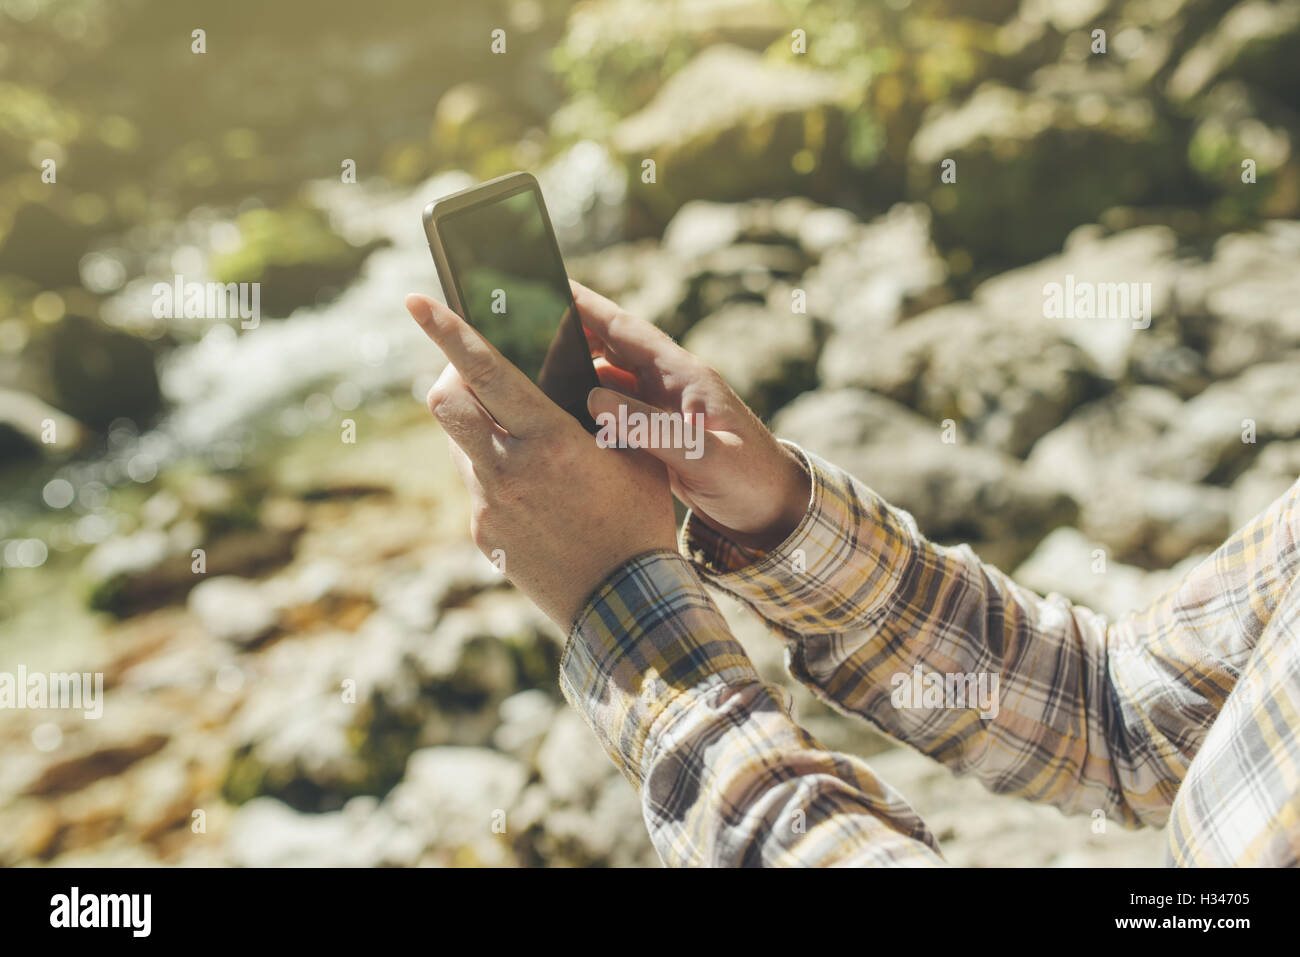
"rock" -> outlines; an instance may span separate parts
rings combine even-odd
[[[746,229],[747,219],[746,205],[695,200],[687,203],[675,214],[664,230],[662,245],[666,251],[682,260],[687,260],[723,250],[737,243]]]
[[[606,0],[569,7],[566,33],[549,57],[571,95],[571,105],[551,122],[554,132],[593,137],[607,125],[643,106],[660,89],[666,75],[698,51],[715,44],[727,44],[761,52],[790,31],[788,11],[773,0],[694,0],[668,17],[636,0]]]
[[[1162,829],[1146,828],[1131,832],[1110,821],[1104,834],[1093,834],[1093,819],[1085,812],[1067,817],[1053,807],[991,792],[973,777],[957,778],[936,761],[908,748],[898,748],[872,759],[871,765],[877,776],[898,790],[936,835],[948,864],[958,867],[980,867],[1009,862],[1014,866],[1156,866],[1163,859],[1168,838]]]
[[[1031,21],[1045,21],[1057,30],[1064,33],[1079,29],[1091,23],[1106,13],[1108,8],[1114,5],[1112,0],[1032,0],[1022,5],[1021,18]]]
[[[138,774],[134,776],[133,799],[125,807],[125,823],[132,833],[138,834],[142,841],[153,841],[167,832],[181,825],[190,823],[192,811],[198,806],[196,793],[188,770],[181,761],[164,753],[141,765]]]
[[[1292,148],[1288,117],[1275,101],[1239,81],[1231,80],[1218,83],[1197,107],[1197,121],[1187,146],[1188,162],[1204,184],[1221,195],[1211,211],[1218,219],[1232,224],[1300,215],[1300,198],[1295,195],[1294,185],[1300,174],[1300,166]],[[1242,184],[1245,167],[1252,167],[1254,182]]]
[[[1226,490],[1175,482],[1155,480],[1141,483],[1138,513],[1143,521],[1134,520],[1126,523],[1120,509],[1116,508],[1110,520],[1117,531],[1112,537],[1119,538],[1118,529],[1127,526],[1131,536],[1134,528],[1146,532],[1145,552],[1151,557],[1147,561],[1151,567],[1160,568],[1183,560],[1188,556],[1215,548],[1229,536],[1233,529],[1231,518],[1232,497]]]
[[[55,852],[62,822],[53,803],[36,799],[25,799],[18,802],[7,802],[0,810],[0,865],[9,867],[37,860],[46,860]]]
[[[1112,560],[1107,549],[1074,528],[1059,528],[1050,533],[1035,550],[1011,575],[1018,583],[1043,595],[1060,593],[1073,602],[1116,621],[1130,613],[1144,610],[1165,591],[1177,583],[1190,566],[1167,571],[1151,572]],[[1191,558],[1193,564],[1203,556],[1203,552]]]
[[[680,327],[692,329],[695,321],[719,311],[732,302],[762,303],[769,298],[778,280],[793,282],[806,266],[802,255],[794,245],[770,243],[746,243],[736,245],[699,257],[686,265],[690,286],[687,300],[683,305]],[[788,296],[774,308],[779,313],[792,314],[794,301]]]
[[[778,203],[774,210],[778,217],[789,217],[792,221],[793,230],[803,251],[813,260],[818,260],[832,250],[847,245],[864,235],[870,235],[870,227],[864,228],[856,216],[844,209],[818,206],[803,202],[800,197],[792,197]]]
[[[1176,273],[1176,235],[1166,227],[1149,225],[1108,236],[1096,229],[1078,229],[1071,237],[1062,253],[1025,267],[1009,271],[980,284],[973,296],[978,307],[1012,326],[1045,327],[1075,343],[1090,357],[1100,374],[1117,381],[1126,375],[1135,343],[1162,330],[1174,315],[1173,291]],[[1086,289],[1094,292],[1098,309],[1104,298],[1108,312],[1111,308],[1111,291],[1118,293],[1115,300],[1117,316],[1090,318],[1048,318],[1049,284],[1055,284],[1063,297],[1069,282],[1079,298]],[[1133,283],[1137,284],[1138,300],[1133,299]],[[1146,291],[1150,293],[1148,313]]]
[[[810,69],[771,63],[758,55],[733,45],[710,46],[671,76],[648,105],[622,121],[614,130],[612,143],[629,168],[630,198],[660,223],[666,223],[682,205],[692,199],[733,200],[758,195],[814,195],[826,191],[838,167],[844,126],[839,82],[833,76]],[[656,162],[656,182],[642,183],[643,160]],[[797,154],[807,156],[807,167],[796,173],[790,158]],[[815,126],[819,135],[808,136]]]
[[[696,201],[686,204],[667,226],[663,249],[674,264],[662,267],[670,275],[679,274],[686,288],[674,304],[675,314],[660,327],[680,338],[700,320],[737,301],[760,304],[770,297],[779,281],[792,282],[805,271],[810,261],[798,242],[797,212],[818,208],[814,204],[797,198],[776,203],[762,199],[740,204],[725,204]],[[793,301],[788,297],[774,308],[779,312],[790,312]]]
[[[1231,526],[1239,529],[1265,510],[1290,490],[1300,476],[1300,441],[1295,440],[1287,442],[1274,442],[1264,447],[1251,466],[1232,486]]]
[[[1300,437],[1300,391],[1295,387],[1300,380],[1300,353],[1287,353],[1278,361],[1255,365],[1237,378],[1218,382],[1185,404],[1184,413],[1152,451],[1151,474],[1192,482],[1229,483],[1248,467],[1264,442]]]
[[[411,630],[425,632],[431,630],[445,608],[462,602],[467,598],[485,589],[505,585],[505,579],[489,559],[473,545],[467,544],[439,549],[417,570],[394,579],[381,579],[376,585],[374,596],[377,605]]]
[[[362,263],[382,242],[377,240],[357,247],[335,232],[325,212],[312,206],[292,205],[273,209],[257,208],[241,213],[236,220],[240,235],[239,245],[231,251],[214,256],[211,262],[212,277],[219,283],[260,283],[259,308],[263,316],[287,316],[299,307],[317,305],[333,298],[356,276]]]
[[[616,302],[630,314],[654,324],[675,337],[683,334],[695,317],[686,318],[681,312],[689,294],[685,263],[678,257],[665,251],[655,242],[646,240],[640,242],[614,244],[593,255],[566,258],[566,265],[571,276]]]
[[[92,870],[107,869],[135,869],[160,868],[164,866],[164,862],[148,848],[121,844],[105,844],[92,848],[74,850],[59,854],[57,866],[71,868],[83,868]]]
[[[1021,561],[1050,529],[1074,521],[1078,509],[1067,495],[1030,477],[1015,460],[988,449],[967,443],[945,444],[939,423],[929,421],[885,398],[866,391],[843,389],[808,393],[781,411],[773,423],[773,431],[855,475],[894,505],[913,514],[923,534],[942,542],[968,541],[985,560],[1006,568]]]
[[[1217,241],[1210,262],[1184,273],[1178,290],[1188,309],[1205,313],[1211,322],[1207,335],[1205,367],[1215,379],[1234,376],[1259,363],[1269,361],[1290,350],[1300,349],[1300,271],[1295,267],[1300,255],[1300,222],[1274,222],[1260,232],[1228,234]]]
[[[315,814],[299,812],[276,800],[264,797],[253,800],[242,806],[231,819],[225,838],[225,849],[232,865],[239,867],[369,867],[390,863],[382,854],[367,853],[369,849],[361,842],[369,807],[362,798],[340,811]]]
[[[689,201],[676,213],[664,231],[663,250],[685,263],[721,254],[728,254],[737,247],[747,247],[751,256],[764,246],[786,246],[802,251],[801,261],[815,262],[832,249],[856,240],[868,230],[849,210],[819,205],[802,196],[790,196],[780,200],[753,199],[742,203],[723,203],[701,200]],[[906,213],[922,214],[920,210],[910,211],[900,206],[904,213],[895,220],[906,219]]]
[[[417,748],[431,709],[422,698],[404,646],[406,634],[379,619],[367,622],[356,634],[334,632],[276,642],[260,652],[256,662],[247,662],[249,696],[229,724],[231,754],[221,788],[227,800],[238,805],[260,796],[272,796],[299,810],[317,812],[338,809],[351,796],[383,794],[401,777],[408,755]],[[430,727],[430,735],[446,733],[441,725]]]
[[[142,732],[97,742],[78,753],[64,757],[47,766],[25,790],[26,795],[47,797],[79,790],[101,780],[119,775],[136,763],[160,751],[168,743],[169,735],[157,732]]]
[[[187,604],[189,610],[212,637],[242,646],[251,646],[266,636],[276,627],[278,615],[273,602],[269,600],[260,584],[231,576],[219,576],[205,579],[189,593]]]
[[[501,722],[493,734],[492,743],[498,749],[527,764],[532,763],[548,731],[557,707],[551,695],[540,689],[530,689],[516,693],[502,702],[499,709]]]
[[[229,531],[208,542],[197,541],[183,524],[165,533],[157,529],[145,529],[98,545],[86,559],[85,569],[92,581],[89,603],[92,608],[125,617],[180,600],[207,577],[256,574],[289,561],[302,527],[265,527]],[[205,572],[195,572],[194,547],[203,546]]]
[[[662,248],[648,242],[615,244],[599,253],[570,260],[570,271],[582,281],[619,302],[629,313],[648,320],[681,339],[699,320],[737,301],[762,304],[777,314],[801,313],[851,325],[878,311],[891,323],[905,303],[934,292],[944,275],[943,265],[928,240],[928,214],[923,207],[900,206],[867,225],[846,210],[819,205],[796,195],[779,201],[760,200],[731,204],[697,200],[686,203],[667,226]],[[808,271],[809,265],[824,257],[826,264]]]
[[[806,290],[809,313],[827,321],[833,329],[860,332],[865,335],[886,329],[897,321],[910,301],[934,295],[945,280],[946,269],[930,238],[930,212],[922,205],[898,204],[886,214],[858,228],[848,242],[832,246],[822,251],[820,262],[797,283]],[[789,301],[775,305],[789,308]]]
[[[1107,548],[1114,559],[1153,568],[1165,568],[1198,550],[1215,547],[1230,533],[1230,498],[1223,490],[1152,474],[1153,454],[1185,415],[1185,404],[1169,391],[1147,386],[1124,390],[1080,408],[1068,421],[1039,440],[1026,462],[1029,471],[1045,483],[1066,490],[1080,505],[1079,524],[1085,534]]]
[[[1051,253],[1077,224],[1092,221],[1106,209],[1169,194],[1175,185],[1170,171],[1184,169],[1177,144],[1152,102],[1142,96],[1100,87],[1086,74],[1058,91],[1024,92],[986,81],[962,104],[929,113],[908,148],[910,195],[929,204],[935,213],[935,237],[942,247],[963,249],[977,264],[1015,265]],[[950,159],[956,162],[956,182],[941,182],[941,163]]]
[[[881,332],[864,329],[841,331],[830,339],[821,359],[820,378],[825,387],[863,387],[885,395],[936,421],[952,418],[967,437],[1013,456],[1024,456],[1037,439],[1061,422],[1074,407],[1103,390],[1103,383],[1086,354],[1047,325],[1025,327],[1002,321],[969,303],[942,306]]]
[[[1294,51],[1300,38],[1300,5],[1293,3],[1272,3],[1261,0],[1248,0],[1235,5],[1185,53],[1169,79],[1168,91],[1175,100],[1186,101],[1198,95],[1216,80],[1223,78],[1240,78],[1288,99],[1292,106],[1299,104],[1295,94],[1300,82]]]
[[[526,766],[514,759],[486,749],[441,747],[418,750],[410,756],[405,776],[383,802],[383,810],[399,824],[419,836],[423,847],[436,848],[438,857],[444,863],[493,866],[513,862],[506,836],[511,834],[510,812],[520,798],[528,777]]]
[[[517,102],[482,82],[463,81],[453,85],[442,94],[435,107],[430,135],[447,165],[468,169],[479,168],[487,156],[504,152],[522,124],[528,122],[515,107]]]
[[[55,326],[51,341],[52,353],[50,371],[53,404],[94,428],[103,428],[119,417],[129,418],[140,425],[150,422],[161,408],[161,395],[155,364],[155,348],[153,344],[87,319],[69,316]]]
[[[404,605],[414,619],[393,612],[404,603],[375,610],[354,633],[328,632],[284,638],[259,652],[247,702],[230,724],[233,752],[222,787],[228,799],[239,804],[261,794],[278,798],[299,811],[332,811],[354,796],[383,794],[401,778],[409,756],[420,747],[488,745],[501,722],[498,707],[521,688],[553,687],[563,639],[520,594],[490,589],[447,609],[439,596],[452,596],[455,586],[420,589],[409,583],[395,590],[402,595],[424,594],[424,601]],[[428,622],[426,602],[434,608],[431,632],[412,627],[412,621]],[[523,754],[534,744],[522,739],[515,744]]]
[[[569,16],[568,31],[562,47],[568,56],[588,60],[599,77],[631,68],[632,50],[647,49],[660,56],[664,47],[684,39],[696,44],[722,42],[761,51],[787,31],[788,17],[781,6],[768,0],[692,0],[679,16],[666,17],[634,0],[612,0],[605,2],[574,7]]]
[[[32,395],[16,390],[0,388],[0,466],[20,460],[73,451],[83,446],[88,438],[87,430],[76,420]]]
[[[56,422],[56,448],[72,448],[87,438],[80,423],[94,430],[103,430],[116,419],[126,417],[141,425],[151,422],[163,406],[155,364],[157,345],[96,320],[76,315],[64,315],[51,324],[42,324],[24,338],[22,347],[10,356],[0,355],[0,425],[13,420],[9,426],[42,442],[43,420],[49,417]]]
[[[1087,497],[1082,522],[1092,535],[1109,545],[1120,557],[1150,568],[1164,568],[1193,554],[1217,547],[1231,532],[1231,497],[1226,490],[1177,481],[1143,478],[1116,480],[1113,476],[1101,484]]]
[[[566,261],[571,252],[601,250],[626,236],[626,170],[602,143],[592,136],[590,130],[583,130],[579,141],[561,151],[538,170],[537,175],[560,248],[565,251]],[[506,143],[514,144],[513,135]]]
[[[737,302],[700,321],[684,339],[683,346],[717,371],[759,417],[768,417],[792,398],[816,385],[816,365],[821,346],[821,335],[814,320],[806,314],[781,314],[759,307]]]
[[[536,849],[544,859],[576,867],[660,867],[659,859],[649,841],[640,803],[636,793],[620,775],[612,775],[605,778],[590,809],[563,806],[552,810],[545,817],[541,834],[534,839]]]
[[[517,654],[559,657],[548,631],[544,632],[538,616],[520,595],[500,595],[493,601],[479,603],[471,607],[451,609],[444,614],[429,639],[412,649],[411,658],[422,683],[443,706],[457,711],[476,710],[496,705],[517,690],[521,664]]]
[[[173,550],[171,540],[165,532],[155,529],[148,529],[128,535],[109,539],[90,552],[83,565],[83,571],[94,579],[105,580],[121,575],[139,574],[155,567]]]
[[[270,605],[278,610],[313,605],[345,593],[348,573],[342,562],[332,559],[319,559],[274,576],[263,584],[262,588]]]
[[[231,645],[209,641],[204,635],[200,641],[186,642],[175,648],[130,664],[122,674],[120,686],[131,693],[179,693],[198,696],[224,681],[235,683],[240,667],[234,663],[239,650]]]
[[[1164,433],[1173,427],[1183,413],[1184,404],[1173,392],[1153,386],[1138,386],[1114,392],[1077,410],[1061,425],[1039,440],[1027,460],[1027,465],[1041,480],[1064,489],[1082,502],[1107,471],[1125,478],[1142,474],[1152,448]]]
[[[616,770],[595,736],[578,715],[569,708],[558,711],[537,757],[537,767],[542,783],[552,798],[561,802],[589,807],[593,797],[605,779]]]

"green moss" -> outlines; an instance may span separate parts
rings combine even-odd
[[[286,315],[297,307],[316,303],[339,291],[354,278],[362,262],[374,247],[354,247],[334,231],[323,211],[308,206],[290,205],[282,208],[250,210],[236,219],[241,237],[240,245],[230,252],[214,256],[211,263],[214,278],[221,283],[260,282],[260,307],[265,315]]]
[[[223,282],[263,281],[276,267],[296,266],[305,264],[342,266],[354,260],[356,250],[330,228],[327,218],[319,210],[303,207],[288,207],[280,209],[256,209],[240,215],[236,221],[241,234],[241,245],[230,253],[214,256],[211,264],[216,281]]]

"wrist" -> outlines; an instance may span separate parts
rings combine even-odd
[[[802,521],[807,512],[811,496],[811,479],[800,456],[784,444],[778,444],[782,462],[773,499],[776,505],[772,516],[753,530],[743,532],[732,529],[720,529],[737,544],[745,548],[762,552],[772,551],[789,538]]]

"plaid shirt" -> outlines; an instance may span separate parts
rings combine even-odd
[[[931,865],[944,863],[935,838],[915,812],[860,759],[826,750],[794,722],[788,692],[762,681],[703,586],[705,581],[736,595],[769,623],[785,643],[790,673],[823,700],[998,792],[1056,805],[1066,813],[1097,814],[1130,827],[1170,825],[1167,863],[1183,865],[1296,865],[1300,856],[1300,482],[1147,609],[1113,622],[1058,595],[1038,596],[978,559],[968,547],[943,548],[924,539],[912,518],[842,471],[801,450],[812,484],[810,507],[789,540],[769,554],[746,551],[689,515],[678,552],[650,552],[623,565],[596,591],[572,628],[561,667],[561,687],[640,795],[652,842],[669,865]],[[996,676],[997,707],[984,713],[974,702],[928,701],[929,707],[897,707],[895,688],[931,675]]]

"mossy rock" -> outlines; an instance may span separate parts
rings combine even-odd
[[[215,280],[222,283],[260,282],[260,307],[264,314],[283,317],[299,307],[324,301],[336,295],[354,279],[362,263],[376,245],[354,246],[332,229],[325,213],[312,207],[292,206],[278,209],[255,209],[240,215],[236,221],[241,233],[241,245],[233,251],[214,257],[211,266]]]
[[[921,129],[911,144],[909,186],[912,197],[927,202],[933,211],[935,241],[947,251],[964,250],[977,266],[1006,267],[1028,262],[1058,250],[1067,234],[1080,224],[1094,221],[1103,211],[1114,206],[1149,203],[1185,194],[1189,176],[1178,138],[1149,101],[1133,96],[1095,94],[1063,95],[1030,94],[987,83],[960,106],[937,113]],[[955,182],[942,181],[946,160],[954,161]]]
[[[824,198],[833,192],[843,170],[846,127],[843,86],[834,76],[810,69],[775,63],[739,47],[717,46],[703,52],[669,80],[648,107],[625,119],[614,132],[613,144],[629,171],[629,200],[661,228],[686,201],[703,198],[724,202],[759,196],[805,195]]]

